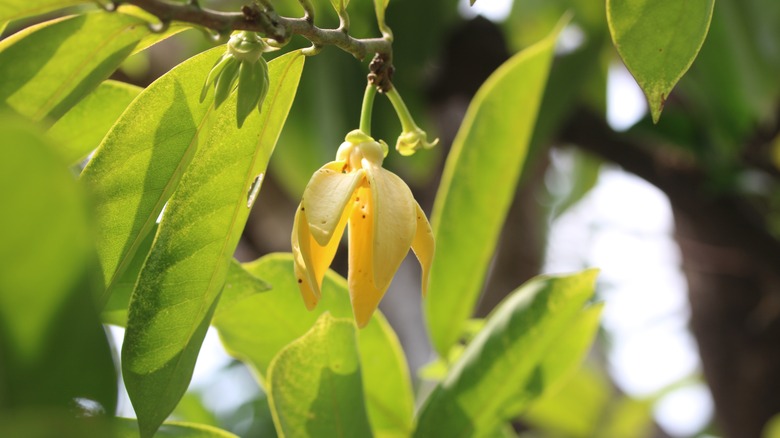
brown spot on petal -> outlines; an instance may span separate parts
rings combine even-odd
[[[362,218],[365,219],[366,217],[366,215],[362,215]]]
[[[299,278],[298,281],[299,285],[300,284],[303,282],[302,279]]]

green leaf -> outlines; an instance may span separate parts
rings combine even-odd
[[[469,345],[464,353],[453,366],[445,380],[439,384],[421,410],[415,437],[449,436],[480,436],[498,429],[503,422],[518,414],[527,402],[542,393],[544,389],[554,384],[582,358],[583,345],[588,346],[596,328],[599,309],[582,311],[584,305],[592,296],[597,271],[590,270],[567,276],[543,276],[533,279],[507,297],[489,317],[485,327]]]
[[[6,21],[10,21],[30,16],[39,15],[54,10],[78,4],[89,3],[88,1],[80,0],[3,0],[0,4],[0,23]]]
[[[301,298],[293,268],[293,260],[291,254],[272,254],[243,265],[246,270],[270,283],[272,287],[271,291],[251,297],[222,313],[219,308],[213,322],[227,351],[232,355],[250,364],[262,382],[272,359],[283,347],[306,333],[322,313],[327,311],[340,318],[351,318],[352,314],[346,280],[331,271],[326,274],[322,289],[322,298],[314,312],[307,311]],[[358,332],[359,349],[366,402],[371,425],[375,435],[388,436],[409,436],[412,427],[413,395],[405,358],[397,337],[380,312],[376,312],[367,326]]]
[[[106,288],[104,300],[109,299],[156,222],[165,204],[178,185],[197,148],[207,147],[213,140],[206,134],[215,117],[210,100],[201,104],[195,91],[199,92],[203,81],[215,60],[224,52],[224,48],[217,47],[186,61],[173,69],[142,91],[111,129],[80,177],[92,191],[95,206],[97,250],[102,267]],[[133,276],[129,281],[133,287],[135,280]]]
[[[73,162],[82,159],[97,147],[125,109],[143,89],[134,85],[108,80],[101,84],[71,109],[50,128],[49,133],[51,137],[56,138],[62,146],[63,155],[68,162]]]
[[[131,296],[142,268],[151,248],[156,232],[156,227],[143,241],[136,255],[126,271],[118,281],[115,289],[100,316],[103,323],[124,327],[127,325],[128,311]],[[261,279],[249,273],[237,262],[233,260],[229,267],[223,290],[215,316],[252,295],[270,290],[270,286]]]
[[[109,13],[98,11],[43,23],[23,30],[0,42],[0,77],[4,78],[0,83],[0,106],[6,106],[36,121],[47,119],[54,122],[110,75],[126,57],[132,53],[141,39],[150,34],[146,22],[136,17],[120,13]]]
[[[184,422],[171,421],[163,423],[155,435],[156,438],[238,438],[237,435],[213,426],[208,425]],[[137,438],[138,424],[134,419],[121,418],[117,418],[112,421],[116,428],[117,438]]]
[[[351,319],[336,319],[325,312],[305,335],[281,350],[271,363],[268,373],[269,398],[276,427],[280,435],[294,437],[372,437],[364,401],[355,325]]]
[[[608,406],[610,402],[611,392],[610,382],[599,373],[584,366],[580,371],[567,381],[565,386],[559,391],[549,396],[547,395],[534,402],[523,416],[523,421],[533,426],[536,430],[541,430],[555,436],[563,436],[575,438],[584,438],[598,436],[620,436],[618,435],[598,435],[597,431],[605,415]]]
[[[780,438],[780,415],[775,415],[768,421],[764,429],[762,434],[763,438]]]
[[[378,27],[384,36],[390,36],[392,39],[392,32],[385,22],[385,15],[386,9],[389,3],[389,0],[374,0],[374,4]]]
[[[676,0],[607,0],[607,19],[614,44],[625,64],[644,92],[650,106],[653,121],[657,123],[666,100],[676,84],[689,68],[696,57],[706,37],[712,16],[715,0],[694,0],[681,2]]]
[[[429,292],[425,305],[426,320],[433,343],[440,356],[445,357],[449,348],[456,342],[466,320],[470,317],[482,287],[487,269],[514,193],[527,151],[546,81],[558,30],[544,40],[516,55],[499,68],[482,86],[470,105],[447,160],[432,215],[432,222],[437,248],[430,274]]]
[[[0,203],[5,213],[0,218],[0,355],[0,410],[30,406],[73,408],[73,398],[85,398],[99,402],[106,412],[113,412],[116,404],[116,376],[107,339],[97,317],[93,300],[100,285],[96,274],[85,196],[56,150],[58,146],[49,142],[36,127],[20,117],[1,114],[0,131],[4,153],[0,165]]]
[[[176,405],[188,386],[201,344],[217,304],[236,247],[251,208],[254,183],[264,172],[295,95],[305,56],[296,51],[278,58],[269,64],[269,94],[260,113],[254,112],[248,116],[242,130],[236,127],[236,94],[232,95],[204,129],[204,144],[198,148],[177,189],[169,201],[151,252],[142,270],[131,300],[122,358],[124,380],[138,417],[142,437],[151,436]],[[198,101],[200,87],[195,86],[186,98]],[[207,57],[213,63],[216,57]]]

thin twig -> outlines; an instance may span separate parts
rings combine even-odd
[[[351,54],[356,58],[361,60],[378,53],[392,59],[392,43],[386,38],[375,38],[357,39],[338,29],[325,29],[319,28],[304,18],[293,18],[281,17],[272,10],[262,8],[256,4],[246,5],[242,8],[242,12],[220,12],[199,7],[196,3],[173,3],[162,0],[126,0],[126,3],[137,6],[156,16],[163,22],[176,21],[199,25],[224,34],[237,30],[244,30],[256,32],[281,44],[288,42],[293,35],[300,35],[318,46],[335,46]]]

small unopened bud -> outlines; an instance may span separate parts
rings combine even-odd
[[[430,149],[438,144],[438,138],[430,142],[427,139],[427,134],[423,130],[416,126],[414,129],[402,133],[398,138],[396,145],[396,149],[402,156],[410,156],[420,149]]]

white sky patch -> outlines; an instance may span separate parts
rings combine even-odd
[[[644,95],[636,82],[629,72],[621,62],[615,62],[610,65],[608,73],[607,88],[607,121],[612,128],[618,131],[623,131],[628,129],[641,119],[647,112],[648,108]]]
[[[470,19],[480,15],[492,21],[497,22],[503,21],[509,16],[513,4],[513,0],[478,0],[472,7],[469,0],[459,0],[458,10],[462,17]]]
[[[705,427],[714,412],[714,406],[708,390],[704,385],[698,384],[681,388],[672,392],[660,400],[655,409],[655,415],[661,427],[670,435],[682,437],[695,435]]]
[[[214,384],[215,376],[230,363],[231,359],[224,350],[215,329],[210,327],[201,348],[190,385],[192,389],[204,389]],[[120,380],[119,398],[117,408],[117,415],[121,417],[137,418],[123,382]],[[118,358],[121,351],[125,332],[124,328],[108,325],[112,343],[116,349]],[[235,389],[228,386],[222,393],[221,401],[226,402],[233,398],[237,394],[243,397],[241,391],[230,391]],[[246,392],[246,388],[242,390]]]

